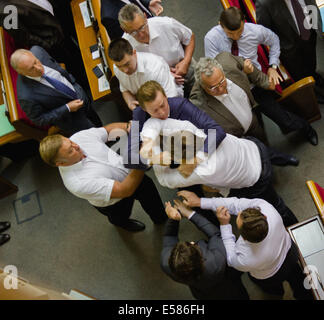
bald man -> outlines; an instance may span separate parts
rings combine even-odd
[[[91,102],[87,95],[80,85],[76,83],[75,78],[65,70],[42,48],[38,46],[33,46],[30,50],[18,49],[12,55],[10,60],[12,67],[16,70],[19,75],[17,81],[17,96],[21,107],[28,117],[35,125],[44,126],[54,125],[58,127],[68,135],[70,135],[76,132],[94,127],[101,127],[102,123],[99,117],[92,107]]]

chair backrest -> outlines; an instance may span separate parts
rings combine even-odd
[[[319,214],[324,224],[324,214],[323,210],[324,206],[324,188],[320,187],[317,183],[312,180],[307,180],[309,181],[306,181],[307,186],[312,197]]]

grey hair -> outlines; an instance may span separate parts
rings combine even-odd
[[[23,49],[18,49],[11,55],[10,59],[10,63],[13,69],[17,71],[19,67],[19,61],[20,61],[22,56],[25,55],[29,55],[31,52],[29,50]]]
[[[203,74],[207,76],[208,77],[212,75],[215,67],[216,68],[220,69],[223,73],[223,69],[220,63],[214,58],[206,57],[202,57],[198,62],[195,67],[195,78],[201,85],[202,83],[201,75]]]
[[[144,18],[145,18],[144,14],[138,6],[134,4],[127,4],[119,11],[118,18],[119,23],[122,29],[126,29],[127,28],[126,24],[127,22],[131,22],[134,20],[136,13]]]

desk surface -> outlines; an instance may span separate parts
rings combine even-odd
[[[107,90],[100,92],[99,91],[98,79],[92,70],[94,68],[101,63],[101,58],[92,59],[92,55],[89,48],[97,43],[97,38],[96,33],[93,26],[85,28],[79,4],[86,0],[72,0],[71,3],[71,8],[73,16],[79,44],[80,49],[84,65],[86,72],[92,95],[94,101],[110,93],[112,91]]]

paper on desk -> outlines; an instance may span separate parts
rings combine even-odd
[[[0,136],[3,136],[11,132],[15,131],[15,129],[10,123],[8,120],[7,116],[5,114],[6,109],[4,104],[2,105],[0,105]]]
[[[100,54],[99,49],[97,50],[92,52],[92,59],[94,60],[99,58],[100,56]]]
[[[99,78],[98,81],[99,92],[102,92],[110,89],[110,86],[105,74]],[[101,70],[104,74],[104,70],[102,65],[101,63],[97,65]]]
[[[87,5],[87,1],[85,1],[79,4],[83,20],[85,28],[86,28],[92,25],[92,23],[90,17],[89,11]]]

